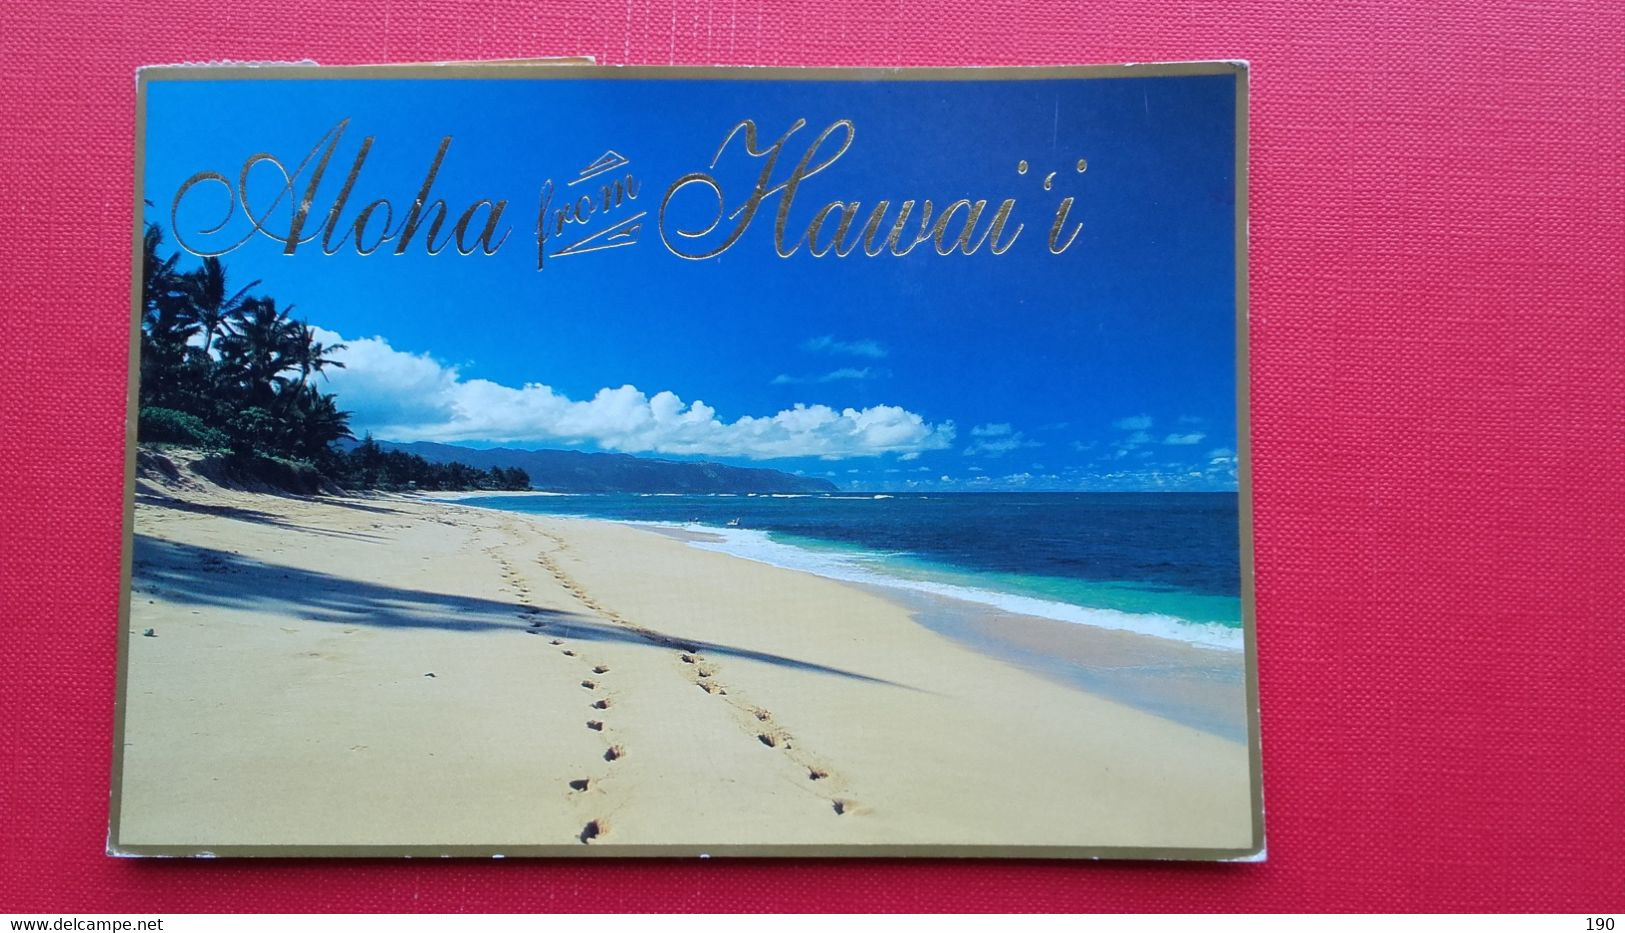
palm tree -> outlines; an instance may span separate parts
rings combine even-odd
[[[217,257],[204,257],[200,267],[186,274],[184,283],[188,300],[188,311],[192,321],[199,326],[204,336],[203,353],[207,357],[214,338],[239,311],[247,300],[246,293],[262,283],[257,279],[228,296],[226,269]]]
[[[179,258],[179,253],[173,253],[166,259],[159,259],[159,252],[162,245],[162,231],[156,224],[148,223],[144,231],[144,248],[142,261],[144,314],[156,314],[178,291],[179,274],[174,271]]]
[[[183,282],[184,276],[174,271],[180,255],[174,252],[166,259],[159,259],[159,252],[162,245],[162,232],[156,225],[150,224],[145,229],[142,265],[143,281],[143,322],[156,342],[182,345],[191,332],[184,315],[186,294]]]
[[[287,381],[280,375],[290,367],[295,350],[295,332],[298,325],[288,318],[288,310],[279,310],[273,298],[259,297],[244,300],[237,311],[227,322],[219,342],[223,365],[236,379],[249,404],[267,406],[275,397],[277,385]]]
[[[141,395],[143,403],[156,402],[171,404],[180,387],[182,366],[188,341],[195,331],[185,314],[186,294],[182,275],[176,272],[178,252],[161,259],[162,233],[156,224],[148,224],[144,230],[142,265]]]
[[[320,461],[330,455],[329,445],[340,438],[354,438],[347,424],[351,413],[338,410],[335,396],[322,393],[314,386],[290,383],[284,385],[278,395],[283,431],[282,445],[286,451],[312,461]]]
[[[311,373],[322,373],[326,367],[345,368],[345,364],[330,357],[333,352],[347,349],[346,344],[340,343],[329,346],[318,341],[314,329],[305,322],[296,322],[291,337],[288,363],[299,370],[298,386],[303,388]]]

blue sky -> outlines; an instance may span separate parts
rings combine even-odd
[[[390,81],[152,82],[148,88],[145,196],[171,247],[232,243],[249,230],[240,206],[219,234],[206,236],[229,202],[222,186],[200,184],[183,203],[171,230],[170,205],[185,179],[205,170],[236,180],[250,154],[272,153],[291,171],[339,120],[350,120],[319,190],[308,232],[321,224],[365,136],[374,139],[339,226],[377,197],[390,200],[398,226],[444,136],[453,138],[432,189],[455,217],[475,199],[506,199],[507,240],[494,255],[426,254],[422,231],[405,254],[323,253],[319,239],[286,256],[280,243],[259,235],[222,257],[233,279],[272,295],[349,348],[329,385],[358,428],[390,439],[600,450],[774,467],[865,489],[1234,489],[1233,78],[1219,76],[1037,82]],[[1016,199],[1023,232],[1008,253],[940,256],[925,246],[903,257],[776,255],[773,245],[774,196],[732,249],[705,261],[682,260],[662,245],[656,217],[667,186],[688,172],[711,171],[731,208],[745,198],[761,166],[734,139],[713,170],[707,168],[727,132],[744,117],[756,121],[766,145],[803,117],[773,177],[781,180],[823,127],[846,118],[856,129],[848,152],[800,188],[787,222],[792,239],[828,201],[860,201],[858,226],[878,200],[931,199],[939,210],[957,198]],[[612,175],[570,188],[578,170],[613,148],[641,183],[637,198],[583,226],[580,236],[647,209],[637,244],[550,260],[538,272],[534,234],[541,182],[553,179],[556,204]],[[1069,194],[1081,234],[1060,256],[1045,249],[1055,204]],[[702,227],[715,207],[694,189],[672,198],[669,226]],[[249,174],[252,206],[263,212],[282,182],[265,163]],[[266,222],[287,227],[287,203]]]

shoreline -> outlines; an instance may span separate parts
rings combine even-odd
[[[1244,745],[1248,740],[1244,656],[1239,648],[1217,647],[1154,634],[1028,614],[950,595],[883,583],[858,582],[761,561],[767,566],[826,579],[876,595],[908,611],[920,626],[988,656],[1067,685]],[[531,513],[512,513],[528,517],[615,524],[691,544],[712,544],[725,539],[703,527],[660,525],[642,521]]]
[[[920,626],[995,659],[1062,684],[1245,746],[1248,740],[1244,662],[1240,651],[1211,648],[1151,635],[1017,613],[945,597],[880,586],[866,587],[909,609]]]
[[[915,610],[854,585],[740,559],[613,522],[508,513],[404,496],[301,500],[142,477],[137,487],[135,566],[124,684],[125,722],[117,840],[122,847],[343,846],[731,846],[862,850],[864,846],[1126,847],[1239,852],[1253,844],[1247,746],[985,654],[920,623]]]
[[[924,575],[901,573],[884,562],[872,563],[870,551],[836,540],[807,536],[805,543],[776,528],[734,528],[696,520],[680,522],[649,518],[513,509],[475,502],[470,505],[521,515],[609,522],[657,534],[746,560],[859,586],[895,591],[910,604],[941,601],[978,606],[977,611],[1001,616],[1054,621],[1239,656],[1245,651],[1245,630],[1239,618],[1240,597],[1198,597],[1233,600],[1237,617],[1233,620],[1195,618],[1166,608],[1145,609],[1082,603],[1047,594],[1004,587],[975,570],[936,558],[925,558],[936,566]],[[505,494],[476,492],[441,501],[465,503],[470,499],[509,498]]]

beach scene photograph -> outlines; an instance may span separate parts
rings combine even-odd
[[[507,66],[485,71],[177,69],[143,74],[134,247],[128,544],[110,852],[125,855],[935,855],[1245,859],[1261,856],[1245,417],[1245,75],[1234,66],[1041,74],[811,74]]]

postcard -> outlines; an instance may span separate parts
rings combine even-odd
[[[931,70],[610,67],[505,63],[370,67],[158,67],[139,73],[134,217],[126,559],[109,853],[126,856],[959,856],[1242,860],[1262,858],[1247,416],[1246,65],[1238,63]]]

